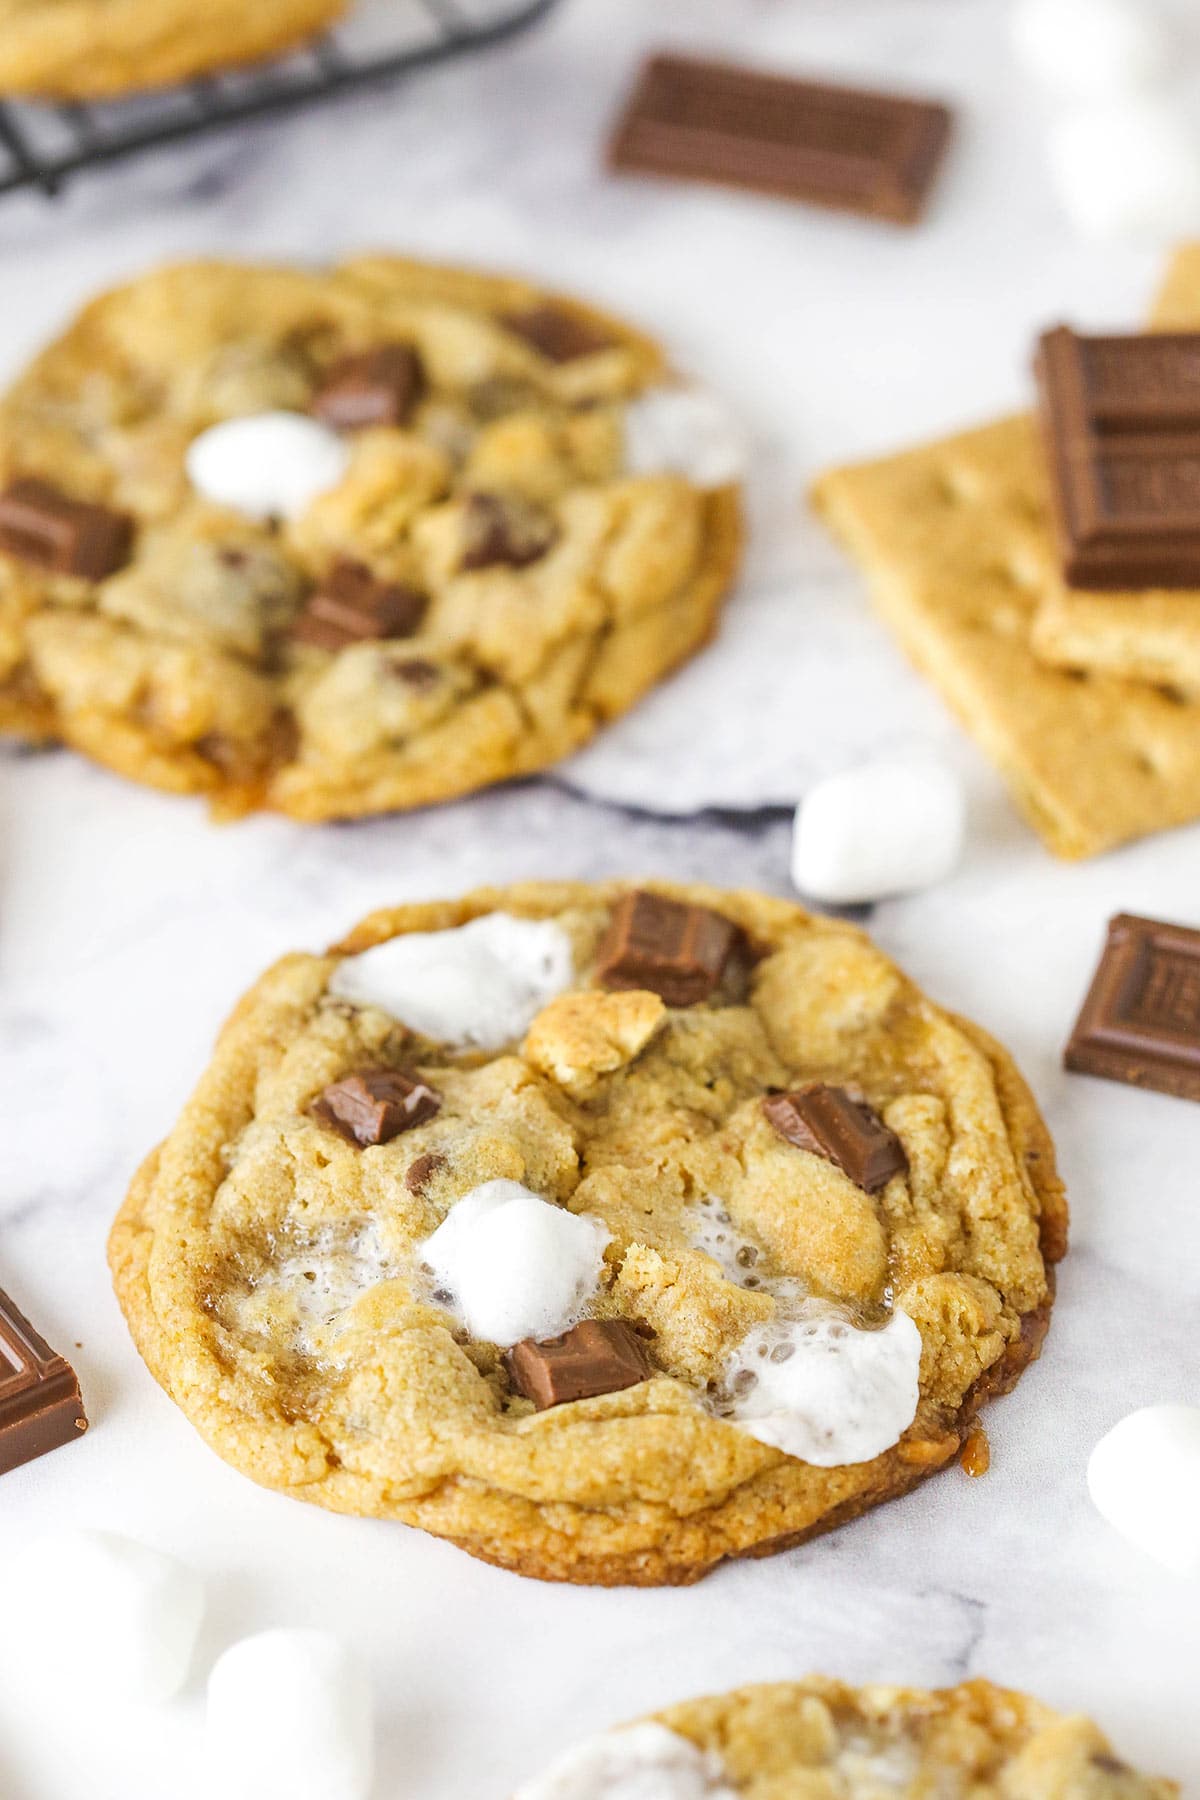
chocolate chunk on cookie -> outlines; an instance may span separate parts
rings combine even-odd
[[[337,560],[309,598],[294,627],[293,634],[299,641],[333,652],[355,641],[408,637],[418,629],[427,608],[427,596],[407,584],[381,580],[364,564],[346,559]]]
[[[463,519],[462,540],[459,568],[463,571],[480,570],[499,565],[521,568],[539,560],[550,548],[558,535],[553,520],[541,509],[517,497],[490,493],[474,493],[469,496]]]
[[[533,1400],[539,1411],[565,1403],[625,1389],[649,1378],[653,1368],[641,1337],[624,1321],[587,1319],[555,1338],[541,1342],[522,1340],[504,1358],[516,1391]]]
[[[103,506],[76,501],[45,480],[29,477],[14,480],[0,496],[0,550],[56,574],[73,576],[98,582],[122,567],[128,559],[133,537],[133,522],[127,514]]]
[[[627,894],[614,910],[608,930],[598,950],[596,979],[604,987],[644,989],[658,994],[668,1005],[686,1007],[708,998],[717,986],[741,935],[736,924],[705,907],[682,904],[645,890]]]
[[[907,1158],[901,1142],[871,1107],[839,1087],[819,1082],[795,1091],[768,1096],[763,1102],[763,1111],[774,1130],[790,1144],[833,1161],[855,1184],[871,1194],[881,1189],[893,1176],[907,1169]]]
[[[427,1122],[439,1112],[442,1098],[416,1074],[388,1068],[369,1068],[354,1072],[327,1086],[312,1104],[312,1114],[348,1140],[363,1147],[387,1143],[402,1132]]]
[[[542,305],[503,315],[502,323],[544,357],[555,363],[569,362],[611,347],[614,340],[587,319],[560,307]]]
[[[327,371],[311,402],[313,413],[337,431],[353,431],[376,427],[397,427],[406,424],[425,387],[421,360],[411,344],[385,344],[339,359]]]

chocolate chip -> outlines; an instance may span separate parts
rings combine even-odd
[[[327,371],[310,404],[315,415],[336,430],[350,431],[379,426],[400,426],[407,421],[424,388],[423,370],[416,349],[405,343],[384,344],[337,360]]]
[[[379,1067],[357,1071],[326,1087],[310,1106],[312,1114],[349,1141],[364,1147],[386,1143],[402,1132],[426,1122],[440,1110],[440,1096],[415,1073]]]
[[[615,909],[598,953],[596,978],[604,987],[646,989],[656,993],[671,1006],[689,1006],[708,997],[715,989],[741,934],[735,924],[718,913],[641,890],[625,895]]]
[[[14,480],[0,496],[0,549],[54,573],[75,576],[92,581],[100,581],[128,562],[133,536],[133,520],[127,515],[104,506],[75,501],[49,483],[33,477]]]
[[[615,340],[585,316],[555,305],[544,304],[502,315],[501,322],[540,354],[554,363],[568,362],[612,347]]]
[[[387,663],[387,674],[419,692],[427,691],[436,686],[441,677],[441,671],[436,664],[421,658],[405,658]]]
[[[308,600],[293,628],[293,635],[301,642],[333,652],[353,642],[406,637],[417,631],[427,607],[427,597],[412,586],[380,580],[366,565],[345,558],[336,561]]]
[[[789,1143],[835,1163],[855,1184],[871,1194],[880,1190],[894,1175],[907,1170],[908,1160],[900,1140],[869,1105],[856,1099],[842,1088],[820,1082],[795,1091],[767,1096],[762,1102],[763,1112],[775,1131]]]
[[[549,550],[557,535],[557,529],[553,521],[543,510],[515,497],[481,492],[468,496],[462,524],[462,549],[459,560],[460,571],[472,571],[500,564],[518,568],[526,566],[539,559]]]
[[[652,1374],[652,1365],[638,1333],[622,1321],[585,1320],[560,1336],[539,1343],[532,1339],[521,1340],[504,1358],[515,1390],[533,1400],[539,1411],[560,1404],[624,1389],[646,1380]]]
[[[404,1178],[407,1189],[415,1195],[421,1195],[430,1178],[447,1165],[448,1159],[439,1153],[429,1152],[416,1158],[409,1167]]]

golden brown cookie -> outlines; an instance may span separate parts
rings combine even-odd
[[[92,99],[155,87],[269,56],[319,32],[345,10],[346,0],[204,0],[198,5],[188,0],[0,0],[0,92],[60,99]]]
[[[1167,689],[1050,666],[1034,651],[1034,625],[1058,574],[1044,456],[1033,419],[1018,416],[871,463],[829,471],[815,485],[813,502],[867,574],[876,608],[1009,784],[1015,802],[1055,854],[1076,859],[1200,817],[1200,706]]]
[[[111,1236],[117,1295],[148,1366],[215,1450],[257,1481],[336,1510],[405,1521],[527,1575],[602,1584],[691,1582],[726,1557],[781,1550],[901,1493],[956,1459],[984,1400],[1011,1387],[1042,1345],[1068,1218],[1051,1142],[1033,1100],[1007,1054],[981,1031],[930,1003],[856,928],[750,892],[614,883],[529,885],[375,913],[329,954],[285,957],[240,1002],[179,1124],[139,1172]]]
[[[0,404],[0,727],[34,740],[60,739],[131,778],[178,792],[203,792],[223,816],[262,806],[311,821],[416,806],[546,767],[568,754],[708,639],[735,569],[740,537],[738,490],[725,474],[689,480],[668,443],[657,463],[646,414],[679,398],[656,345],[614,319],[521,282],[370,256],[326,272],[202,263],[165,269],[94,301]]]
[[[978,1679],[938,1692],[879,1685],[857,1689],[816,1675],[801,1682],[755,1686],[675,1706],[642,1722],[607,1733],[563,1757],[547,1774],[521,1787],[514,1800],[599,1800],[642,1778],[640,1791],[678,1800],[831,1800],[879,1800],[967,1794],[981,1800],[1168,1800],[1180,1791],[1174,1781],[1142,1775],[1119,1758],[1102,1731],[1085,1716],[1064,1716],[1024,1694]]]

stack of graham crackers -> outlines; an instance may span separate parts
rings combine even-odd
[[[876,462],[834,470],[817,480],[813,500],[869,576],[878,609],[1008,782],[1016,801],[1052,851],[1069,859],[1094,855],[1125,841],[1200,818],[1200,573],[1191,587],[1152,585],[1181,577],[1165,565],[1189,550],[1200,569],[1200,344],[1181,344],[1173,368],[1157,355],[1152,408],[1109,355],[1118,340],[1079,340],[1056,332],[1042,345],[1043,415],[1051,356],[1066,358],[1058,371],[1090,430],[1072,442],[1057,431],[1057,447],[1033,416],[1012,418]],[[1090,490],[1091,524],[1111,522],[1123,507],[1138,520],[1148,558],[1139,579],[1136,558],[1118,553],[1078,559],[1069,509],[1072,484]],[[1153,332],[1200,333],[1200,244],[1177,252],[1150,321]],[[1119,474],[1094,462],[1097,430],[1116,433]],[[1078,379],[1081,344],[1104,375],[1088,396]],[[1082,468],[1085,439],[1094,466]],[[1095,401],[1114,401],[1109,416]]]

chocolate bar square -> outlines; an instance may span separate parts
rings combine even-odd
[[[1121,913],[1110,921],[1105,945],[1090,989],[1065,1052],[1064,1061],[1068,1069],[1200,1101],[1200,930]]]
[[[1200,586],[1200,334],[1085,337],[1062,326],[1041,337],[1036,363],[1042,426],[1048,454],[1057,529],[1067,584],[1093,589]]]

